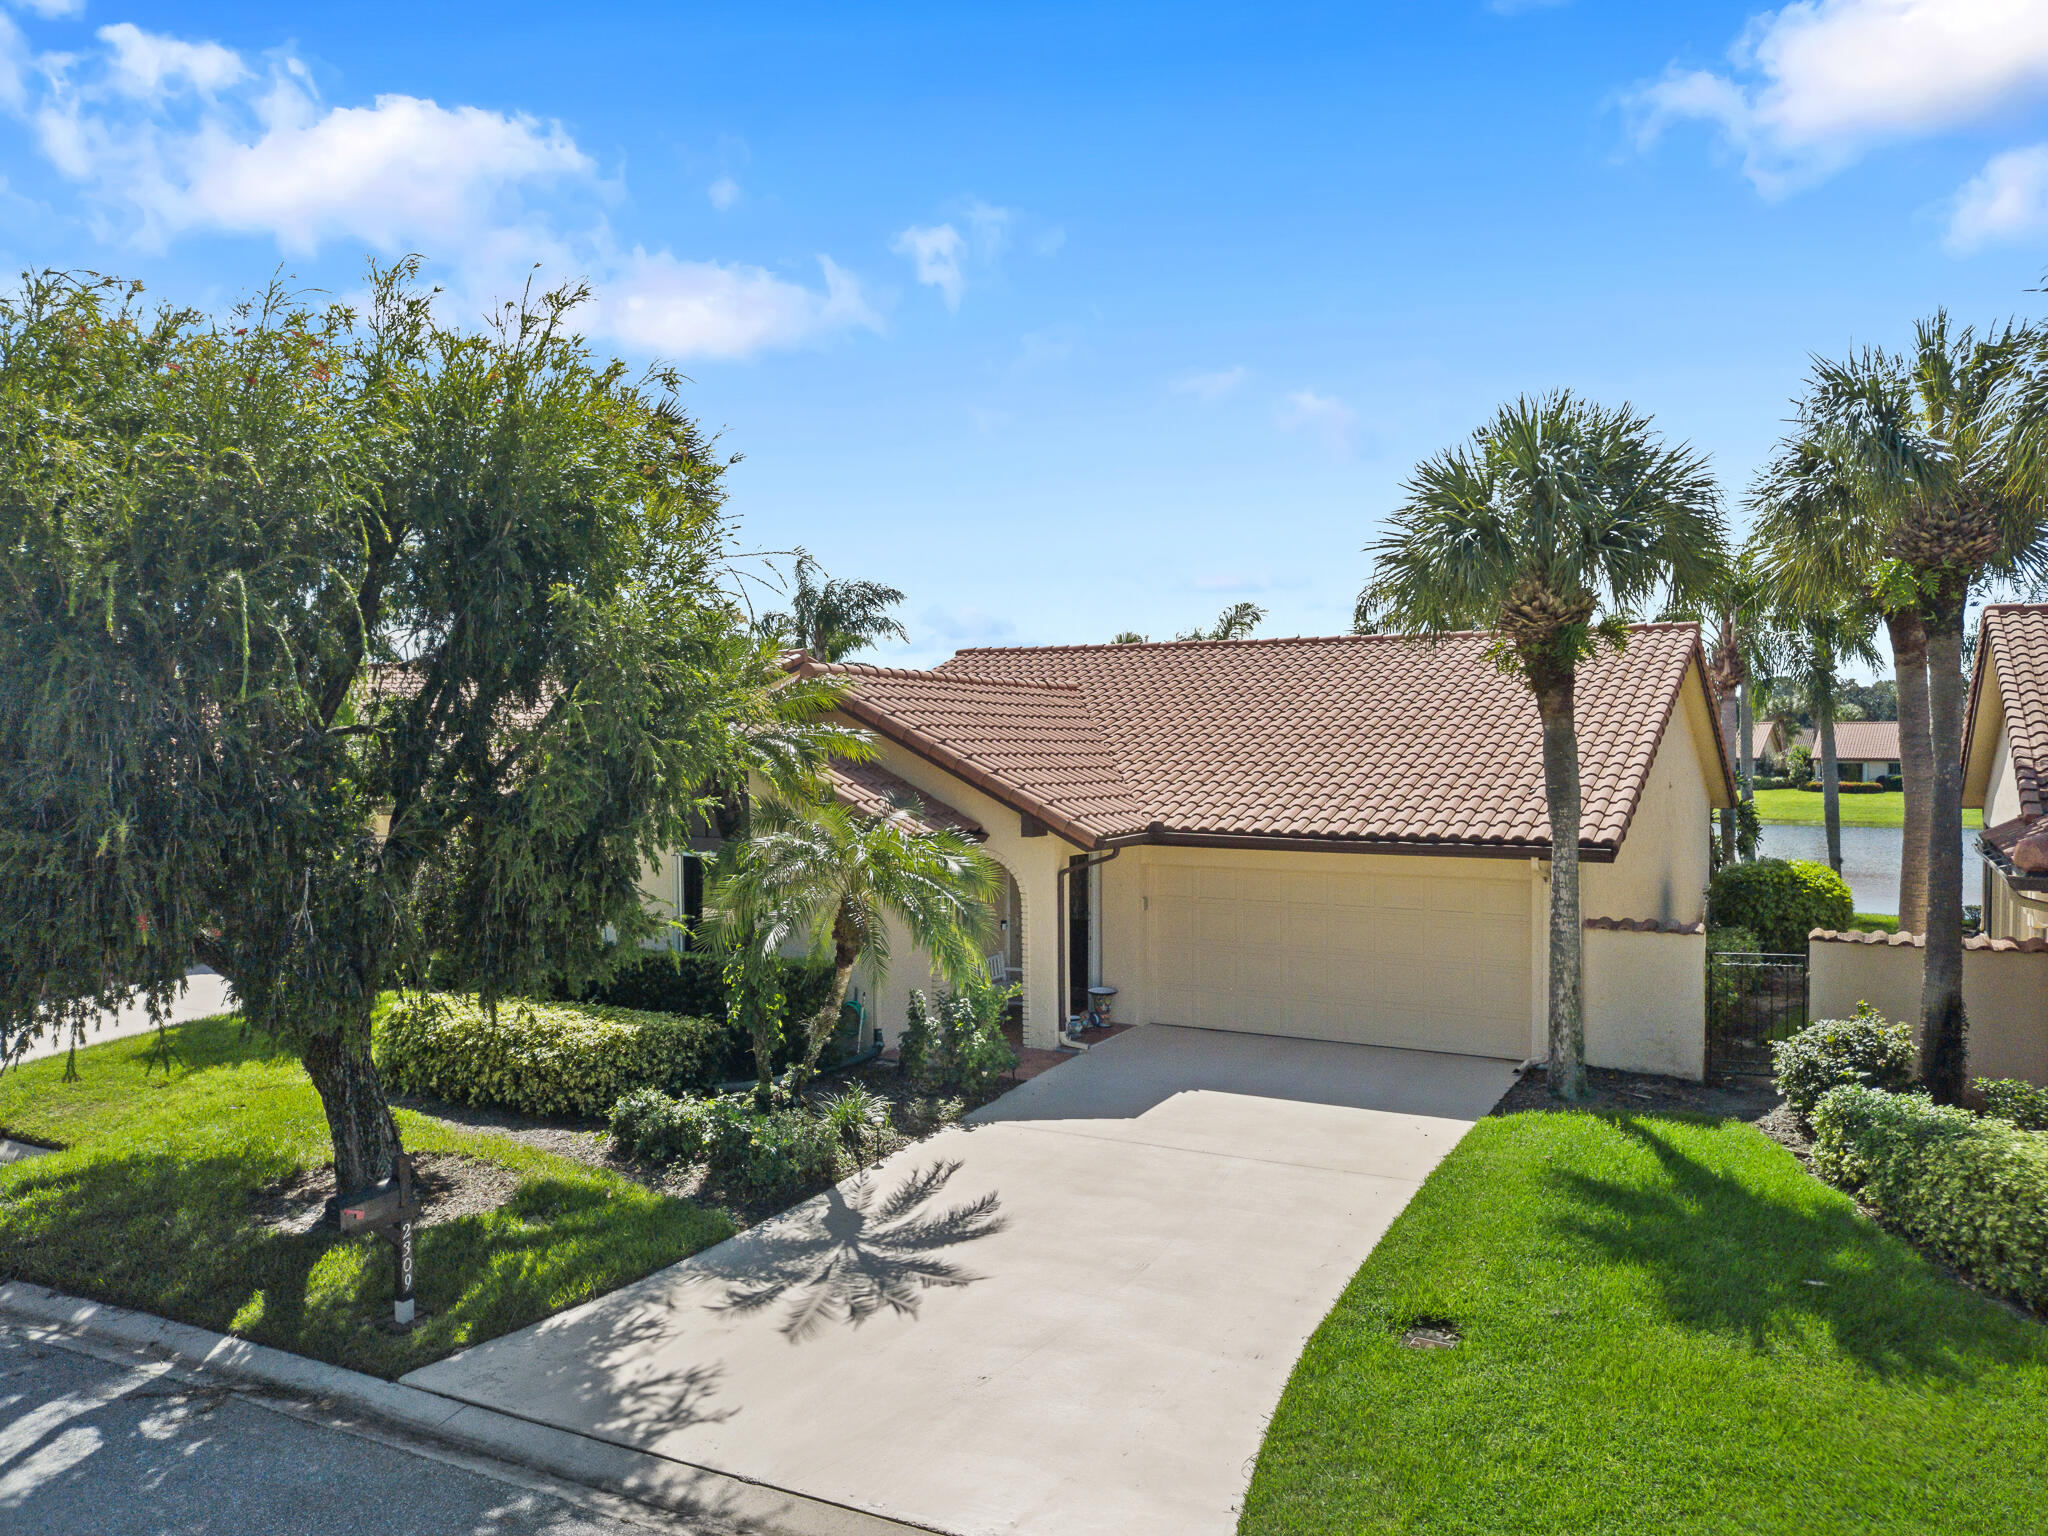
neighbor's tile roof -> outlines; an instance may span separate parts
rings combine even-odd
[[[1167,833],[1542,850],[1549,836],[1537,709],[1526,688],[1495,668],[1485,635],[1459,633],[1431,643],[1391,636],[968,650],[931,672],[855,667],[829,668],[852,683],[846,712],[945,766],[962,765],[998,798],[1031,811],[1082,845],[1139,834],[1156,823]],[[1611,850],[1620,844],[1699,642],[1692,625],[1637,625],[1624,654],[1600,656],[1581,667],[1577,691],[1582,787],[1582,846]]]
[[[1995,670],[2023,816],[2036,819],[2048,811],[2048,718],[2048,605],[1993,605],[1983,612],[1976,670],[1971,693],[1971,729],[1965,730],[1965,742],[1972,740],[1986,657]]]
[[[1838,721],[1834,727],[1837,760],[1890,762],[1899,760],[1899,727],[1897,721]],[[1819,750],[1816,729],[1809,727],[1800,731],[1799,742],[1818,757]]]
[[[854,810],[868,816],[907,814],[924,832],[951,831],[977,840],[986,836],[985,830],[978,822],[914,786],[875,762],[857,762],[835,759],[826,772],[835,796]]]

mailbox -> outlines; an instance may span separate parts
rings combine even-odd
[[[381,1185],[340,1198],[335,1219],[343,1235],[370,1233],[382,1236],[393,1244],[397,1269],[394,1320],[399,1327],[410,1327],[414,1321],[414,1228],[421,1211],[414,1187],[412,1166],[408,1157],[402,1153],[397,1155],[395,1176]]]

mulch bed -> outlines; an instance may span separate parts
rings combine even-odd
[[[414,1154],[415,1186],[423,1207],[419,1225],[426,1226],[495,1209],[513,1196],[521,1177],[511,1169],[453,1154]],[[303,1234],[320,1226],[328,1200],[337,1193],[332,1164],[301,1172],[259,1189],[250,1198],[251,1219],[257,1226],[280,1233]]]
[[[1571,1105],[1550,1096],[1545,1068],[1539,1065],[1526,1070],[1493,1110],[1494,1116],[1533,1111],[1583,1110],[1604,1113],[1687,1113],[1759,1123],[1780,1101],[1771,1085],[1740,1078],[1700,1084],[1673,1078],[1595,1068],[1587,1068],[1587,1094]]]

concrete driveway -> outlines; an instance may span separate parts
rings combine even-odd
[[[898,1154],[880,1167],[686,1262],[538,1325],[408,1375],[407,1383],[878,1515],[952,1533],[1229,1533],[1266,1422],[1302,1345],[1422,1179],[1513,1081],[1512,1064],[1488,1059],[1146,1026],[1026,1083],[959,1126]]]

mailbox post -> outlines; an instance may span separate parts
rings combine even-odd
[[[401,1152],[396,1159],[395,1177],[382,1184],[343,1199],[338,1210],[338,1227],[343,1234],[371,1233],[383,1237],[393,1245],[396,1265],[395,1325],[409,1329],[415,1321],[414,1280],[414,1230],[421,1209],[413,1186],[413,1171],[409,1158]]]

